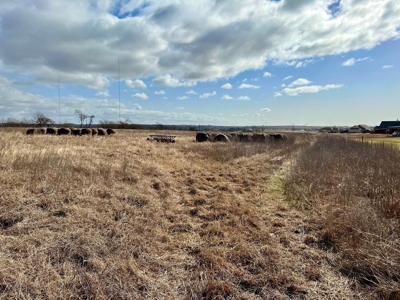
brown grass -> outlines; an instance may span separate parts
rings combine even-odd
[[[120,131],[114,136],[79,137],[69,136],[25,136],[22,130],[1,131],[0,140],[0,299],[323,299],[352,299],[356,296],[350,289],[349,281],[333,271],[330,265],[331,256],[314,245],[314,231],[302,214],[288,208],[282,200],[282,179],[298,148],[308,140],[309,136],[292,137],[288,143],[258,145],[195,143],[193,133],[169,132],[177,137],[174,144],[145,141],[151,132],[128,130]]]
[[[287,180],[286,187],[286,195],[295,205],[311,210],[311,214],[320,230],[320,234],[317,240],[308,240],[308,244],[314,243],[320,247],[333,253],[336,259],[334,265],[345,275],[356,280],[356,287],[365,298],[376,299],[397,299],[400,289],[400,221],[400,157],[398,147],[390,144],[370,143],[363,143],[355,141],[324,136],[320,138],[310,147],[303,151]]]

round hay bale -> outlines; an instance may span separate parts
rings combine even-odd
[[[98,135],[101,136],[107,135],[107,131],[106,130],[102,128],[98,128],[97,131],[98,131]]]
[[[270,139],[270,140],[277,141],[285,141],[287,140],[287,136],[284,134],[278,133],[274,133],[269,135]]]
[[[251,142],[252,140],[252,134],[248,133],[239,133],[238,136],[239,142]]]
[[[36,128],[35,131],[35,133],[40,134],[46,134],[47,130],[47,128]]]
[[[115,130],[114,130],[110,128],[109,127],[106,131],[108,135],[110,135],[115,134]]]
[[[54,127],[50,128],[47,128],[46,134],[55,135],[57,135],[58,131],[58,128],[53,128]]]
[[[59,128],[57,134],[58,135],[70,135],[71,133],[71,129],[69,128]]]
[[[82,128],[81,131],[81,135],[90,135],[91,137],[92,133],[92,129],[88,128]]]
[[[261,143],[266,142],[266,135],[263,133],[254,133],[252,138],[253,142],[256,142]]]
[[[33,128],[31,128],[26,131],[26,135],[33,135],[35,131],[35,129]]]
[[[230,141],[227,135],[223,134],[219,134],[215,136],[214,141],[215,142],[230,142]]]
[[[81,128],[73,128],[71,131],[72,135],[76,136],[80,136],[81,134]]]
[[[208,133],[198,132],[196,135],[196,141],[199,142],[205,142],[210,140],[211,135]]]
[[[92,136],[98,135],[98,130],[96,128],[92,128]]]

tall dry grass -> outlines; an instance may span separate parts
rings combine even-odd
[[[287,143],[264,145],[215,144],[194,142],[194,134],[189,132],[160,132],[177,136],[175,144],[150,142],[145,139],[154,132],[123,130],[114,136],[96,137],[49,136],[25,136],[22,131],[2,131],[0,137],[0,299],[321,299],[354,299],[347,280],[331,271],[323,252],[303,242],[306,227],[302,215],[287,208],[282,201],[282,177],[295,150],[309,142],[309,136],[300,136]]]
[[[378,143],[367,143],[325,136],[319,138],[312,146],[305,149],[298,158],[286,181],[286,196],[296,205],[310,210],[317,223],[321,225],[321,233],[318,240],[309,240],[308,243],[314,243],[327,250],[334,252],[338,259],[335,264],[342,273],[356,280],[358,287],[365,297],[373,299],[400,299],[400,220],[400,155],[399,148],[393,145]]]

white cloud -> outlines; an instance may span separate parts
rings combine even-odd
[[[255,113],[254,116],[256,117],[258,117],[262,114],[258,113]]]
[[[278,97],[282,96],[282,93],[280,92],[275,92],[273,97]]]
[[[195,91],[191,89],[190,91],[186,92],[186,94],[197,94]]]
[[[164,100],[168,100],[168,97],[163,97]]]
[[[307,85],[311,83],[312,82],[304,78],[300,78],[296,80],[290,84],[289,83],[289,87],[304,85]]]
[[[282,90],[282,93],[284,93],[290,96],[296,96],[303,93],[316,93],[320,91],[325,90],[335,89],[343,87],[343,85],[341,84],[327,84],[329,85],[322,86],[318,85],[304,86],[293,88],[286,88]]]
[[[294,77],[290,75],[290,76],[285,77],[283,80],[287,80],[292,78]]]
[[[181,96],[177,98],[180,100],[185,100],[190,98],[187,96]]]
[[[194,86],[197,81],[206,81],[221,78],[230,78],[247,70],[263,70],[267,63],[277,61],[286,62],[290,65],[303,65],[305,59],[342,54],[363,49],[371,49],[383,42],[399,37],[400,16],[400,2],[392,0],[366,1],[356,0],[340,1],[341,12],[333,19],[327,8],[329,0],[309,0],[261,1],[227,1],[148,1],[143,9],[144,0],[124,1],[105,0],[80,2],[63,0],[56,1],[44,0],[36,1],[14,0],[1,2],[0,17],[1,22],[0,57],[5,69],[16,74],[25,74],[32,77],[35,83],[56,83],[59,76],[61,84],[77,84],[100,90],[106,87],[117,78],[117,57],[120,57],[120,73],[123,78],[154,78],[153,83],[171,86]],[[124,17],[119,18],[110,14],[118,1],[119,14],[127,13]],[[141,12],[137,17],[131,14],[135,11]]]
[[[232,89],[232,85],[229,83],[227,83],[223,85],[222,84],[221,88],[226,89]]]
[[[108,91],[106,90],[104,91],[100,91],[96,93],[96,97],[108,97],[110,96]]]
[[[296,64],[295,68],[300,68],[305,67],[309,64],[315,62],[315,60],[313,59],[310,59],[306,60],[300,61]]]
[[[268,112],[272,111],[268,108],[262,108],[261,111]]]
[[[178,107],[175,109],[180,110],[184,110],[184,107]]]
[[[258,89],[261,87],[259,86],[248,84],[242,83],[244,84],[242,84],[237,88],[242,89],[248,88],[251,89]]]
[[[217,94],[214,90],[213,93],[205,93],[199,96],[199,98],[203,99],[204,98],[209,98],[211,96],[215,96]]]
[[[231,100],[234,98],[226,94],[222,96],[221,99],[227,100]]]
[[[155,91],[154,94],[159,95],[165,95],[166,94],[164,90],[158,90],[160,91]]]
[[[148,96],[144,93],[137,93],[133,95],[132,94],[132,98],[140,99],[143,100],[147,100],[148,98]]]
[[[388,69],[393,67],[393,65],[385,65],[381,68]]]
[[[264,72],[263,77],[270,77],[273,75],[269,72]]]
[[[133,109],[136,110],[142,110],[142,106],[138,104],[134,103],[136,104],[133,104]]]
[[[369,57],[363,57],[365,58],[354,59],[356,58],[351,58],[345,61],[342,65],[345,66],[352,66],[357,62],[368,60],[371,58]]]
[[[238,100],[248,101],[251,99],[247,96],[241,96],[236,99]]]
[[[132,80],[128,79],[129,80],[125,80],[125,83],[127,87],[134,88],[145,88],[147,87],[145,83],[141,80],[137,79],[136,80]]]
[[[152,81],[153,83],[167,86],[174,87],[184,86],[189,87],[197,85],[195,81],[185,81],[174,78],[169,74],[164,74],[166,75],[159,76],[153,79]]]
[[[351,58],[347,60],[341,65],[346,66],[353,66],[355,63],[355,59],[353,58]]]

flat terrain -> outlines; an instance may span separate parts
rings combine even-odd
[[[335,258],[332,253],[321,250],[313,241],[318,239],[316,225],[302,213],[292,208],[284,201],[282,180],[295,159],[297,149],[311,138],[303,134],[290,138],[288,142],[274,144],[196,143],[194,132],[160,132],[121,130],[114,136],[96,137],[82,137],[41,135],[27,136],[20,130],[2,130],[0,137],[0,299],[352,299],[357,298],[351,288],[352,282],[338,274],[333,267]],[[176,143],[160,143],[145,140],[149,134],[177,134]]]

